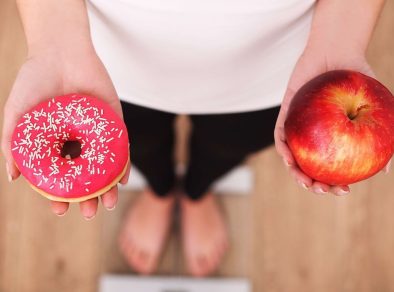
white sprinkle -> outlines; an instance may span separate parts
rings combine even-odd
[[[122,135],[123,131],[122,129],[119,133],[118,137],[119,139]]]

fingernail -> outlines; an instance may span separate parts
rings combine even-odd
[[[325,190],[321,188],[317,188],[316,191],[316,193],[321,194],[325,194],[328,192],[326,191]]]
[[[55,213],[58,217],[62,217],[65,216],[66,212],[60,214],[56,213]]]
[[[390,171],[392,160],[390,160],[386,166],[385,169],[384,173],[385,171],[385,174],[388,174]]]
[[[111,207],[106,207],[107,210],[110,211],[114,210],[116,207],[116,205],[115,205]]]
[[[283,160],[285,164],[285,165],[289,167],[290,165],[290,163],[285,159],[283,159]]]
[[[349,193],[349,191],[342,189],[341,188],[338,192],[339,195],[345,195]]]
[[[298,181],[298,184],[306,190],[308,190],[308,188],[306,184],[304,182]]]
[[[13,179],[10,173],[10,169],[8,163],[6,163],[6,168],[8,181],[11,182],[13,181]]]
[[[95,218],[96,215],[94,215],[90,217],[85,217],[84,216],[85,220],[90,221]]]

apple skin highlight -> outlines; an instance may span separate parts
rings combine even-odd
[[[285,123],[285,132],[287,143],[298,165],[303,172],[315,180],[331,185],[348,185],[369,178],[384,168],[394,153],[394,97],[386,87],[376,80],[359,72],[344,70],[335,70],[323,74],[316,77],[302,86],[291,101]]]

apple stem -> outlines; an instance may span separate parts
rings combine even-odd
[[[350,120],[354,120],[359,114],[360,111],[366,109],[370,108],[369,107],[367,104],[363,104],[365,105],[362,105],[358,107],[353,111],[348,112],[348,114],[347,114]]]

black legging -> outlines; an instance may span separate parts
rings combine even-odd
[[[249,112],[226,114],[196,114],[190,115],[192,126],[190,145],[190,152],[188,169],[182,183],[185,193],[192,199],[198,199],[207,191],[213,182],[239,164],[250,154],[260,150],[272,144],[274,140],[273,133],[276,120],[279,111],[279,106],[273,108]],[[166,196],[176,183],[173,152],[174,140],[174,130],[173,125],[176,114],[156,110],[128,103],[122,102],[124,117],[127,126],[130,139],[130,152],[131,161],[144,175],[153,191],[160,196]]]

